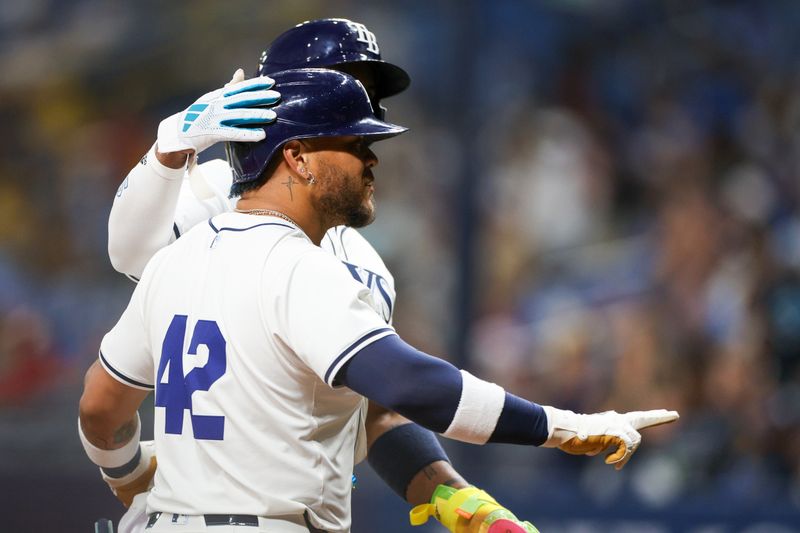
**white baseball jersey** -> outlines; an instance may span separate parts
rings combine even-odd
[[[224,513],[274,516],[309,513],[312,523],[328,531],[348,531],[350,524],[350,496],[352,467],[363,455],[364,398],[346,388],[332,386],[337,372],[360,349],[394,332],[380,314],[380,308],[367,286],[356,281],[346,265],[312,243],[300,230],[279,218],[227,213],[198,226],[156,254],[146,268],[122,317],[101,343],[101,362],[109,373],[127,385],[155,390],[155,439],[160,463],[148,501],[148,510],[190,514]]]

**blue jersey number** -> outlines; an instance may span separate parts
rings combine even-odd
[[[208,360],[204,366],[194,368],[184,376],[183,357],[183,347],[186,334],[187,322],[187,315],[175,315],[172,320],[165,336],[157,376],[155,406],[165,408],[165,434],[181,434],[186,409],[190,411],[194,439],[222,440],[224,433],[224,416],[195,415],[192,406],[192,394],[196,391],[208,391],[212,384],[226,372],[226,343],[216,322],[205,320],[199,320],[194,328],[188,351],[189,355],[196,355],[199,346],[204,345],[208,352]]]

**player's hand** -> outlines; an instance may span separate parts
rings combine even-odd
[[[605,463],[614,465],[617,470],[623,468],[641,443],[641,436],[638,430],[645,428],[673,422],[680,417],[676,411],[659,410],[641,411],[622,413],[611,411],[594,414],[580,414],[547,406],[543,406],[548,418],[548,439],[542,446],[547,447],[556,447],[570,454],[585,455],[596,455],[611,447],[612,452],[605,457]]]
[[[133,499],[137,494],[148,491],[153,486],[153,479],[157,466],[155,451],[154,441],[142,441],[140,444],[141,454],[139,463],[134,471],[120,478],[114,478],[107,475],[101,470],[103,478],[109,486],[114,494],[126,507],[130,506]]]
[[[410,520],[412,525],[423,525],[432,515],[452,533],[540,533],[530,522],[523,522],[517,519],[510,511],[499,504],[492,496],[476,487],[470,487],[458,489],[443,485],[439,485],[434,492],[430,504],[424,504],[414,507],[410,513]]]
[[[279,93],[271,89],[275,83],[271,78],[263,76],[245,80],[243,71],[239,69],[234,74],[233,79],[224,87],[205,94],[185,110],[169,117],[161,122],[158,129],[157,152],[164,154],[179,152],[196,154],[219,142],[227,141],[240,142],[256,142],[265,138],[265,131],[257,126],[270,123],[276,119],[276,113],[264,107],[276,104],[280,98]]]

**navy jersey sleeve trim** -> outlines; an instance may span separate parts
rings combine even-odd
[[[266,226],[276,226],[283,227],[291,229],[299,229],[295,227],[287,224],[277,223],[263,223],[243,228],[239,228],[225,227],[218,228],[213,224],[212,219],[209,219],[208,222],[213,231],[218,234],[223,231],[242,232],[250,230],[256,228]]]
[[[333,381],[342,365],[348,361],[350,357],[368,345],[388,335],[395,335],[394,329],[388,327],[377,329],[367,333],[354,342],[350,345],[336,357],[328,368],[325,374],[324,379],[329,385],[333,385]]]
[[[154,385],[143,383],[133,379],[125,375],[116,369],[110,364],[101,351],[99,351],[99,358],[104,368],[106,369],[121,381],[134,387],[149,390],[154,390]]]
[[[335,256],[337,255],[335,243],[334,242],[330,235],[330,232],[326,232],[326,236],[328,239],[331,245],[333,253]]]
[[[173,223],[173,232],[175,236],[176,239],[180,238],[181,234],[181,233],[177,225],[177,223]]]
[[[345,258],[345,260],[349,261],[349,257],[344,243],[343,236],[348,227],[344,225],[338,233],[340,243],[342,248],[342,252]]]

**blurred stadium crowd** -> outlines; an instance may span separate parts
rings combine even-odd
[[[787,532],[800,521],[800,32],[800,4],[790,0],[768,2],[570,1],[377,4],[357,1],[293,3],[133,2],[32,0],[0,6],[0,451],[0,480],[30,470],[93,477],[72,433],[82,373],[126,302],[133,285],[110,268],[106,252],[106,219],[117,186],[153,141],[158,121],[225,81],[239,64],[251,71],[264,44],[290,25],[312,17],[343,16],[364,22],[377,34],[384,57],[404,66],[413,76],[410,91],[387,102],[389,119],[412,127],[412,133],[379,147],[377,177],[378,221],[365,231],[395,275],[399,295],[395,323],[399,333],[421,349],[453,357],[477,373],[538,402],[585,411],[666,407],[682,412],[680,424],[648,432],[636,459],[620,474],[601,467],[601,462],[511,447],[452,448],[475,481],[509,499],[535,523],[539,512],[558,530],[558,519],[546,509],[570,510],[578,491],[599,516],[632,501],[627,511],[653,509],[660,520],[696,503],[728,524],[779,517]],[[457,330],[458,276],[473,273],[469,328]],[[462,175],[475,176],[474,209],[463,210]],[[465,269],[458,245],[468,230],[475,270]],[[454,333],[468,334],[465,353],[451,353]]]

